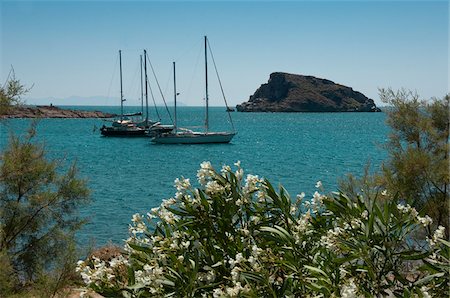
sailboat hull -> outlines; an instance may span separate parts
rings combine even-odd
[[[135,127],[130,128],[126,127],[125,128],[113,127],[102,127],[100,130],[102,135],[104,136],[113,137],[147,137],[147,130],[143,128]]]
[[[211,133],[175,133],[163,134],[156,136],[152,139],[152,142],[162,144],[197,144],[220,143],[229,143],[232,139],[236,133],[220,132],[213,132]]]

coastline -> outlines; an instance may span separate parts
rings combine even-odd
[[[42,106],[22,106],[14,107],[7,111],[4,115],[0,116],[1,119],[10,118],[112,118],[118,116],[115,114],[102,112],[100,111],[87,111],[68,109],[63,109],[52,105],[48,106],[44,105]]]

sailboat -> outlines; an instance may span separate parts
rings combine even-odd
[[[209,109],[208,86],[208,65],[207,61],[208,57],[208,41],[207,36],[204,37],[205,51],[205,99],[206,103],[205,124],[205,130],[201,132],[196,132],[188,129],[178,128],[177,126],[176,107],[176,100],[177,96],[176,87],[175,62],[173,62],[174,78],[174,92],[175,128],[172,132],[158,134],[153,137],[152,142],[163,144],[194,144],[217,143],[229,143],[235,135],[235,132],[213,132],[209,131]],[[230,121],[231,117],[229,113]]]
[[[148,96],[147,87],[148,85],[146,61],[146,50],[144,50],[144,56],[145,60],[144,64],[145,69],[146,111],[146,117],[143,119],[143,98],[142,65],[142,54],[140,59],[141,73],[141,112],[129,114],[123,114],[123,103],[125,100],[123,95],[122,78],[122,67],[121,50],[119,50],[120,80],[120,89],[121,111],[120,118],[113,121],[111,126],[107,126],[103,125],[100,130],[103,136],[137,137],[145,137],[154,133],[160,133],[172,131],[173,126],[166,125],[162,125],[158,122],[152,121],[149,119],[148,106]],[[140,119],[132,119],[133,116],[141,116]]]

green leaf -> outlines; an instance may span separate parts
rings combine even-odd
[[[416,251],[410,250],[412,251],[401,252],[397,254],[403,259],[406,260],[419,260],[424,258],[430,255],[432,253],[427,251],[426,252],[422,252]]]
[[[175,285],[175,283],[167,279],[157,279],[156,281],[164,285],[171,286],[169,287],[174,287]]]
[[[433,279],[443,277],[445,273],[443,272],[439,272],[441,273],[431,274],[433,275],[428,275],[421,279],[415,282],[414,285],[418,286],[425,285],[433,280]]]
[[[313,267],[308,265],[304,265],[304,269],[305,268],[315,273],[318,273],[322,275],[327,278],[328,278],[328,275],[322,270],[316,267]]]
[[[189,212],[183,211],[182,210],[169,207],[166,207],[167,210],[176,215],[183,217],[191,215]]]
[[[273,227],[262,227],[261,226],[260,231],[270,233],[273,235],[276,235],[280,237],[276,239],[282,240],[285,243],[292,243],[293,239],[289,232],[287,231],[283,228],[279,226],[275,226]]]
[[[242,271],[241,274],[242,278],[247,279],[245,280],[250,280],[258,283],[263,284],[265,279],[264,278],[264,277],[256,273],[246,271]]]
[[[146,253],[150,254],[152,253],[152,249],[151,248],[142,246],[128,242],[127,244],[132,248],[137,251],[145,252]]]
[[[439,241],[446,246],[450,248],[450,242],[443,239],[438,239],[438,241]]]

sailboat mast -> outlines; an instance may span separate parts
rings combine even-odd
[[[145,49],[144,50],[144,64],[145,82],[145,89],[146,107],[146,118],[145,122],[147,126],[148,124],[148,84],[147,67],[147,53]]]
[[[143,116],[144,111],[143,110],[143,70],[142,55],[140,55],[140,78],[141,90],[140,88],[141,92],[141,113]]]
[[[175,132],[177,128],[177,99],[176,82],[176,71],[175,62],[173,62],[173,69],[174,87],[174,128]]]
[[[205,52],[205,93],[206,109],[205,124],[205,128],[206,132],[208,132],[209,126],[209,107],[208,88],[208,76],[207,57],[207,36],[204,36]]]
[[[124,103],[123,94],[122,77],[122,65],[121,54],[121,50],[119,50],[119,56],[120,74],[120,89],[121,107],[121,114],[120,119],[122,122],[123,118],[123,101]]]

